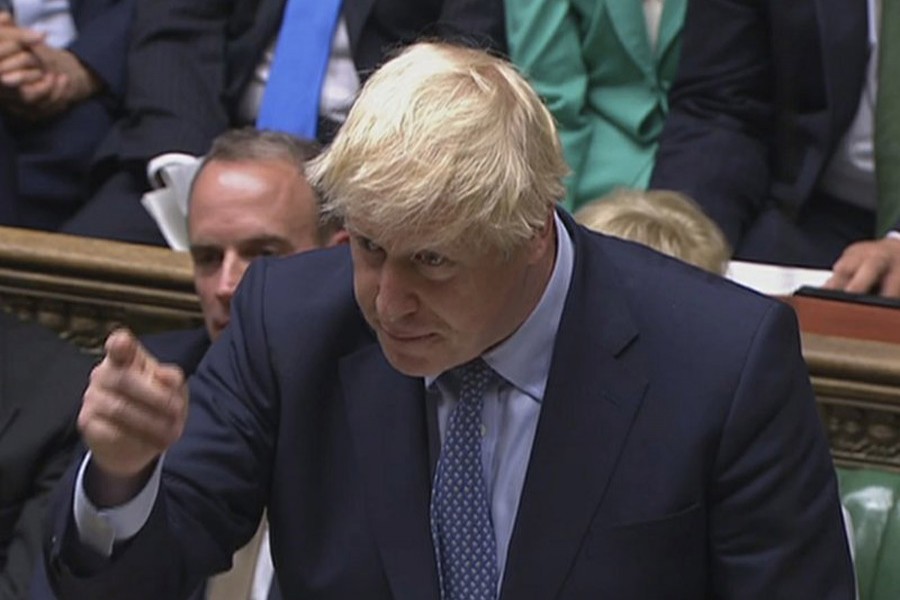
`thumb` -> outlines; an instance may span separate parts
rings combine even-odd
[[[124,329],[119,329],[112,332],[105,343],[106,357],[114,366],[124,368],[133,367],[144,372],[150,365],[153,360],[131,331]]]

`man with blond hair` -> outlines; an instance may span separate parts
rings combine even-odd
[[[128,335],[112,335],[86,394],[79,422],[91,453],[80,476],[59,498],[46,556],[61,598],[179,598],[251,536],[264,507],[272,525],[272,548],[279,583],[286,598],[472,599],[515,598],[852,598],[853,584],[831,462],[799,350],[796,322],[788,308],[636,246],[588,232],[556,209],[566,170],[552,117],[512,66],[483,52],[440,44],[418,44],[389,62],[370,78],[331,147],[307,169],[329,212],[345,220],[351,247],[252,265],[233,301],[231,323],[190,381],[190,402],[181,373],[143,354]],[[316,295],[296,294],[297,285],[315,285]]]

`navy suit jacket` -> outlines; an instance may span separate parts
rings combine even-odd
[[[89,195],[88,175],[95,152],[117,118],[125,89],[125,60],[135,0],[71,0],[70,8],[76,29],[76,39],[66,48],[99,77],[105,88],[99,95],[73,106],[63,113],[46,121],[34,122],[4,114],[0,123],[0,224],[56,229]]]
[[[501,593],[502,599],[601,598],[731,599],[794,598],[850,600],[854,594],[851,564],[844,536],[832,464],[800,351],[795,319],[788,307],[638,246],[588,232],[564,217],[575,241],[575,263],[512,538]],[[349,251],[340,248],[256,263],[247,273],[233,304],[233,320],[220,341],[213,345],[191,382],[191,414],[186,435],[167,453],[161,492],[148,523],[100,573],[78,572],[69,494],[60,497],[54,534],[48,539],[48,563],[63,598],[179,598],[207,573],[225,567],[232,551],[250,538],[264,506],[268,505],[275,565],[285,598],[439,599],[428,517],[433,438],[422,378],[403,376],[389,365],[353,300]],[[315,281],[316,294],[298,293],[297,282]]]
[[[806,207],[823,171],[858,110],[869,55],[866,2],[854,0],[691,0],[688,6],[679,72],[670,95],[671,110],[662,134],[651,186],[686,191],[721,226],[735,249],[762,209],[775,206],[790,217]]]

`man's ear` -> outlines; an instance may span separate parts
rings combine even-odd
[[[331,234],[326,242],[326,247],[330,247],[346,243],[348,243],[350,238],[348,232],[342,228],[335,231]]]
[[[541,228],[537,229],[533,237],[530,241],[531,251],[531,259],[535,261],[541,259],[548,251],[555,252],[556,231],[555,230],[554,217],[555,213],[551,210]]]

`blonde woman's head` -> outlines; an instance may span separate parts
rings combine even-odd
[[[689,197],[676,192],[664,190],[623,190],[614,192],[582,207],[575,215],[577,221],[589,228],[605,234],[640,243],[714,273],[723,274],[731,254],[731,250],[721,230]]]

